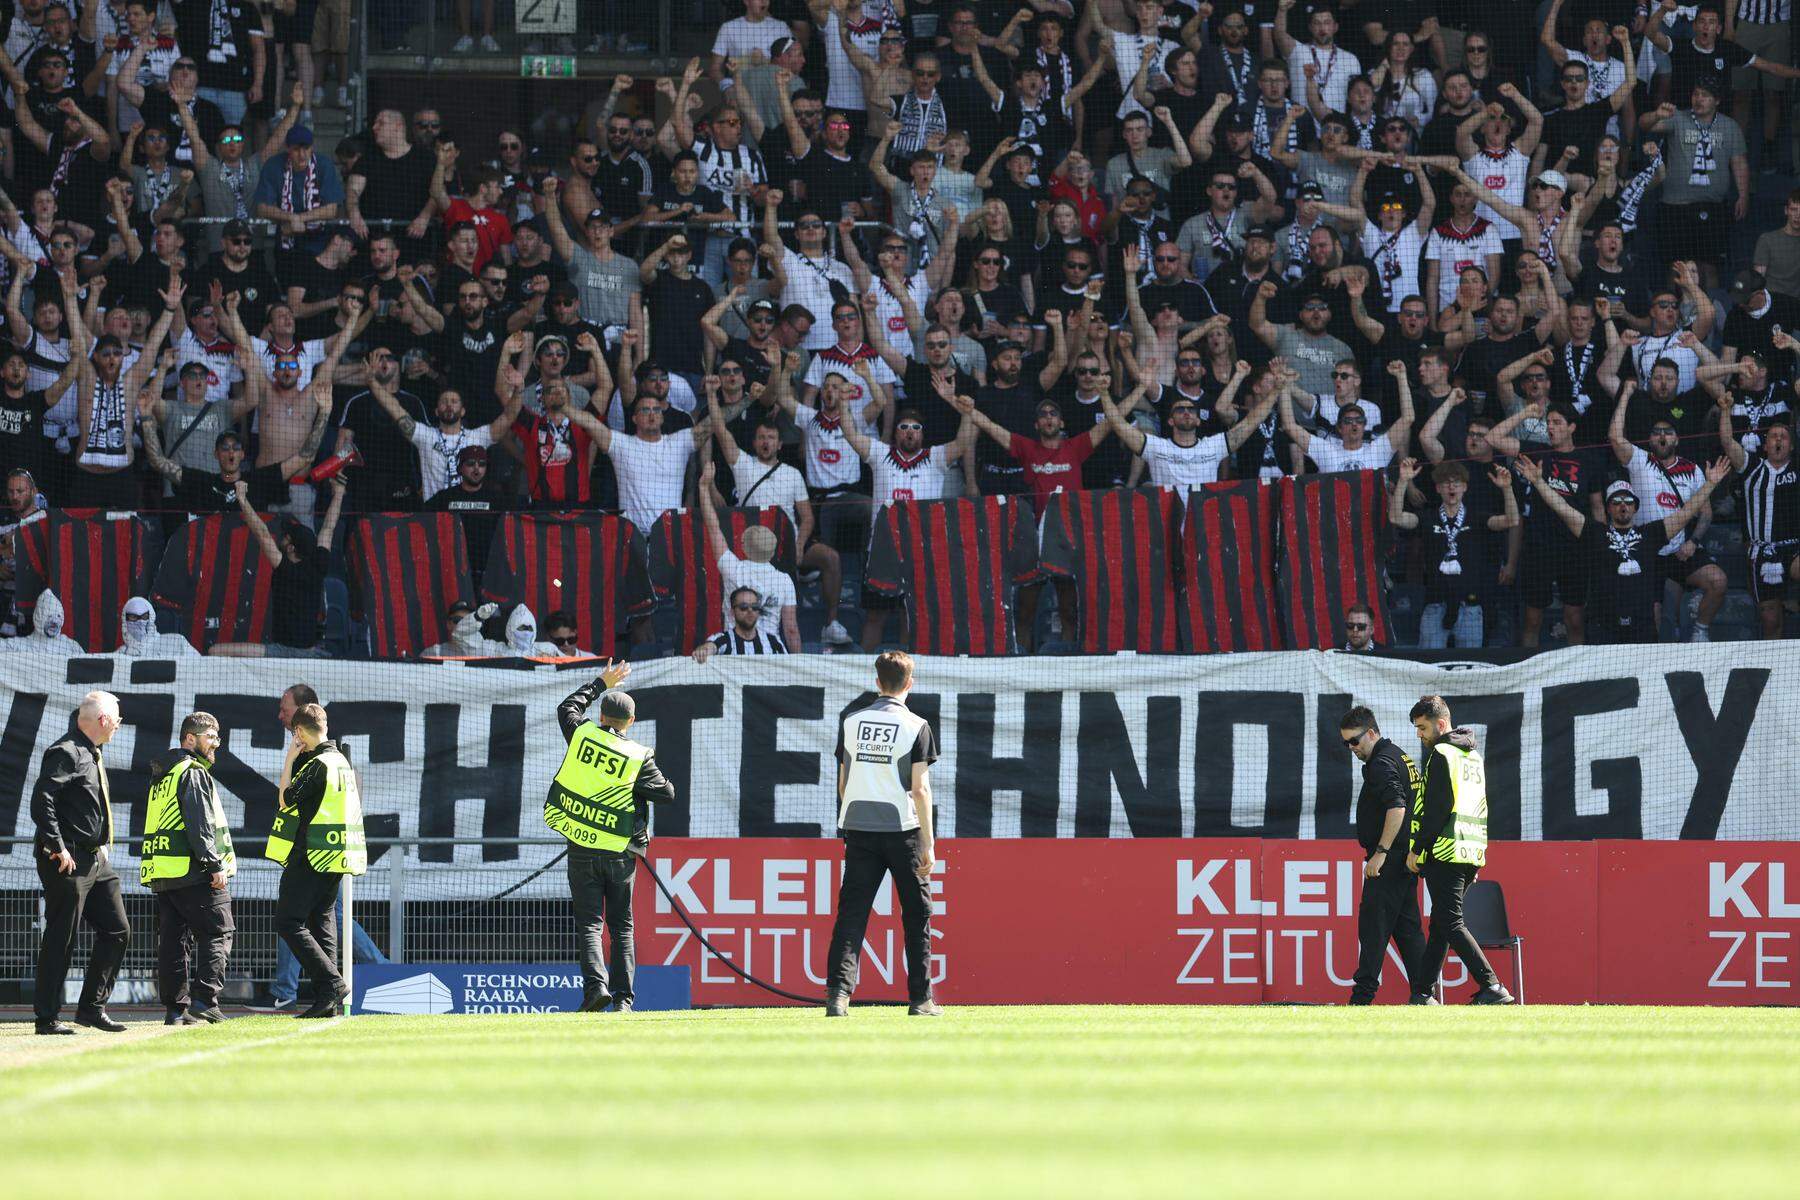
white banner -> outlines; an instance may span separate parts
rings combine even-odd
[[[1368,704],[1401,748],[1417,752],[1405,712],[1421,693],[1446,695],[1458,722],[1476,727],[1487,755],[1494,835],[1528,839],[1647,838],[1785,839],[1800,836],[1800,809],[1787,765],[1800,728],[1800,667],[1800,648],[1783,644],[1564,649],[1504,667],[1425,665],[1397,660],[1304,652],[1186,657],[920,659],[912,705],[936,727],[942,756],[932,773],[940,837],[1200,836],[1348,837],[1360,771],[1336,736],[1338,716],[1352,703]],[[107,753],[120,832],[139,833],[153,761],[172,744],[181,716],[199,707],[220,718],[225,742],[215,769],[238,840],[260,843],[272,815],[284,741],[275,710],[282,690],[301,679],[318,690],[356,766],[374,831],[409,837],[548,837],[540,819],[543,792],[564,751],[554,709],[590,672],[311,661],[56,659],[0,655],[5,711],[0,733],[0,833],[31,837],[30,798],[44,749],[67,731],[82,694],[99,687],[121,696],[125,724]],[[668,660],[636,666],[627,687],[638,699],[637,737],[652,745],[679,793],[652,826],[660,836],[829,836],[834,832],[833,756],[838,718],[873,682],[868,657],[797,656],[773,659]],[[512,869],[548,861],[553,849],[422,849],[421,868],[484,861]],[[28,849],[14,845],[12,865],[23,866]]]

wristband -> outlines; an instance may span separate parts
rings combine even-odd
[[[1382,846],[1378,846],[1375,853],[1382,854],[1388,854],[1390,851],[1390,847]]]

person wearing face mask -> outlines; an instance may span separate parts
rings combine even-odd
[[[506,657],[551,658],[559,657],[559,652],[553,644],[538,640],[538,621],[528,605],[521,603],[514,606],[506,615],[501,628],[502,635],[497,646],[491,653]],[[492,623],[490,618],[485,623],[491,629]]]
[[[154,611],[149,601],[141,596],[133,596],[126,603],[121,612],[122,645],[115,653],[122,656],[148,658],[169,658],[198,656],[199,652],[182,635],[157,632]]]
[[[52,592],[46,590],[38,598],[32,612],[33,631],[25,636],[5,640],[2,644],[10,652],[70,657],[86,655],[87,651],[76,641],[62,633],[66,622],[66,611],[60,599]]]

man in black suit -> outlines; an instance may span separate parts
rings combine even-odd
[[[104,1008],[130,936],[118,878],[109,861],[114,831],[103,748],[120,726],[119,700],[109,692],[95,691],[84,697],[76,717],[76,729],[46,750],[30,805],[35,828],[34,855],[45,896],[45,925],[35,978],[34,1003],[38,1035],[70,1035],[76,1031],[59,1020],[63,989],[81,918],[94,928],[95,940],[75,1018],[76,1024],[108,1032],[122,1032],[126,1027],[108,1016]]]

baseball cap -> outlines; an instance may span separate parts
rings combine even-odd
[[[1731,285],[1730,294],[1733,298],[1743,299],[1765,289],[1766,279],[1763,273],[1753,268],[1748,268],[1738,274]]]
[[[1636,502],[1638,498],[1628,482],[1621,480],[1610,483],[1605,492],[1605,500],[1609,503],[1616,499],[1623,498]]]
[[[774,302],[765,298],[753,302],[747,310],[749,315],[754,315],[760,312],[778,316],[778,309]]]
[[[598,220],[611,224],[612,220],[603,208],[597,207],[589,211],[585,219],[586,222],[592,222]]]
[[[457,461],[458,468],[466,462],[477,461],[485,464],[488,460],[488,453],[485,447],[478,445],[466,445],[458,452]]]
[[[1246,233],[1246,240],[1253,239],[1259,239],[1271,242],[1275,241],[1277,236],[1275,229],[1271,226],[1264,224],[1251,227]]]
[[[1562,172],[1552,169],[1545,169],[1536,178],[1536,182],[1565,191],[1568,189],[1568,179]]]
[[[610,689],[602,693],[600,700],[600,715],[604,718],[619,720],[635,720],[635,702],[629,694],[615,689]]]
[[[178,372],[178,378],[187,378],[191,376],[209,376],[209,368],[205,362],[198,360],[193,360],[183,365]]]
[[[1314,181],[1310,181],[1301,185],[1298,191],[1299,198],[1306,199],[1323,200],[1325,194],[1321,185]]]
[[[284,143],[289,147],[302,146],[310,147],[314,142],[314,136],[311,129],[304,126],[296,125],[287,132]]]
[[[992,352],[994,356],[1010,351],[1016,351],[1023,352],[1024,347],[1017,341],[1010,339],[1001,339],[995,342]]]
[[[252,232],[250,227],[245,221],[234,218],[223,225],[221,232],[223,237],[228,238],[243,236],[250,236]]]
[[[1235,110],[1226,118],[1225,127],[1228,131],[1247,131],[1253,128],[1252,120],[1249,114],[1241,110]]]
[[[461,615],[465,615],[474,612],[474,605],[469,600],[459,598],[451,601],[448,605],[444,614],[447,619],[454,619]],[[479,449],[479,447],[470,447],[467,449]]]

